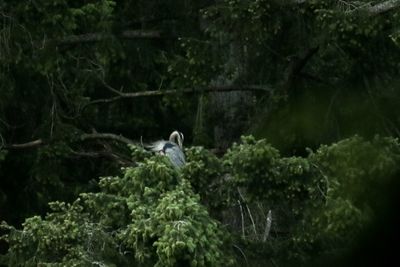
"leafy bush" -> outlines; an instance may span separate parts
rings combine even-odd
[[[220,224],[209,216],[206,208],[199,203],[199,196],[194,193],[189,182],[169,164],[165,158],[158,155],[150,158],[150,154],[136,167],[123,169],[124,177],[106,177],[99,179],[100,193],[82,193],[78,199],[71,204],[56,202],[50,203],[51,212],[43,219],[38,216],[26,219],[21,231],[5,224],[2,226],[10,231],[5,237],[10,246],[9,251],[3,261],[11,266],[36,266],[40,264],[48,264],[68,266],[82,266],[103,265],[128,266],[136,263],[147,266],[173,266],[179,263],[194,266],[220,265],[228,259],[222,251],[224,243],[224,232]],[[135,149],[136,153],[145,153],[139,149]]]
[[[234,144],[221,159],[203,148],[193,147],[186,150],[187,164],[180,170],[173,168],[167,158],[160,155],[153,156],[139,147],[131,147],[133,159],[140,160],[136,166],[123,169],[121,177],[102,177],[99,182],[99,192],[83,193],[71,204],[60,202],[49,203],[51,211],[43,218],[36,216],[27,219],[20,230],[3,223],[2,227],[9,232],[1,238],[9,243],[8,253],[2,256],[2,262],[11,266],[36,266],[44,263],[53,266],[132,266],[218,266],[240,264],[243,258],[252,263],[262,265],[271,259],[285,265],[289,261],[306,265],[309,259],[327,254],[340,256],[343,248],[348,249],[357,239],[358,234],[365,230],[379,207],[379,201],[386,186],[398,169],[400,156],[400,147],[397,139],[377,137],[369,141],[357,136],[309,152],[308,157],[281,157],[278,151],[264,140],[256,140],[251,136],[242,138],[242,144]],[[264,214],[269,209],[269,216]]]

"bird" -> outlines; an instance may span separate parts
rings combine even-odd
[[[186,163],[185,158],[185,156],[183,152],[183,145],[184,135],[180,132],[175,130],[170,134],[169,141],[161,140],[152,143],[149,147],[151,151],[167,156],[174,167],[179,168],[180,168]]]

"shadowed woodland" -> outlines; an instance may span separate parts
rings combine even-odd
[[[396,247],[389,244],[399,239],[398,197],[400,154],[400,27],[400,0],[357,1],[337,0],[237,0],[193,1],[150,0],[146,1],[85,0],[25,1],[3,0],[0,7],[0,266],[328,266],[383,265],[393,259]],[[184,134],[183,151],[187,162],[178,169],[164,153],[155,153],[146,149],[152,142],[167,138],[176,129]]]

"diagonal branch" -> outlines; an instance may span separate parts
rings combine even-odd
[[[91,134],[82,134],[80,138],[82,141],[94,139],[108,139],[116,141],[127,144],[139,144],[136,142],[132,141],[132,140],[121,135],[118,135],[110,133],[93,133]]]
[[[283,87],[283,91],[287,93],[292,87],[296,79],[313,56],[318,52],[319,48],[318,45],[317,47],[313,47],[304,52],[303,55],[295,56],[291,59],[289,65],[285,74],[286,78],[285,76]]]
[[[375,15],[382,14],[400,7],[400,0],[387,0],[389,1],[382,2],[372,6],[370,6],[364,9],[371,15]]]
[[[388,0],[376,4],[374,5],[366,4],[354,9],[353,11],[366,11],[370,16],[382,14],[398,8],[400,8],[400,0]],[[306,0],[290,0],[291,3],[296,4],[303,4],[312,1]],[[349,1],[348,0],[349,4],[353,3],[357,3],[357,1]]]

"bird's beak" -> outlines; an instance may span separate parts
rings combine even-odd
[[[178,139],[178,146],[182,149],[183,146],[182,141],[179,137]]]

